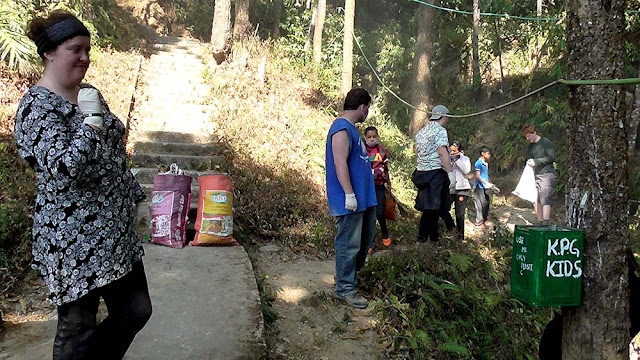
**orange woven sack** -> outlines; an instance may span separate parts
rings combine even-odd
[[[384,216],[386,220],[392,220],[390,221],[396,220],[396,216],[395,212],[396,208],[396,202],[394,198],[387,193],[385,198],[384,211]]]
[[[199,187],[199,193],[197,215],[195,226],[196,234],[194,240],[189,243],[189,245],[196,246],[218,246],[239,245],[232,236],[233,232],[233,186],[231,178],[225,174],[217,174],[198,177]]]

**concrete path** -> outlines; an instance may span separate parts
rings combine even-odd
[[[145,244],[145,264],[153,306],[153,315],[146,327],[138,334],[125,358],[129,360],[147,359],[151,360],[196,359],[250,359],[257,360],[264,349],[262,313],[256,282],[251,264],[242,246],[228,247],[188,247],[176,249],[150,244]]]
[[[147,324],[137,336],[126,355],[126,360],[189,360],[193,359],[248,360],[258,359],[264,350],[263,325],[260,302],[252,267],[245,251],[241,246],[229,247],[188,247],[177,249],[146,243],[144,260],[153,308],[153,315]],[[56,320],[44,322],[35,322],[9,326],[0,338],[0,360],[38,360],[51,359]]]

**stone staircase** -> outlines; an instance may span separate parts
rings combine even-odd
[[[142,87],[141,94],[137,95],[139,106],[134,109],[133,116],[136,120],[134,153],[132,157],[133,167],[132,171],[147,195],[147,201],[138,205],[137,231],[143,237],[148,237],[150,233],[150,204],[154,175],[166,170],[172,163],[176,163],[188,175],[193,177],[192,186],[192,203],[189,218],[192,227],[198,202],[198,177],[216,173],[215,168],[223,162],[217,137],[211,132],[210,121],[211,106],[201,102],[209,96],[209,88],[201,78],[205,67],[201,59],[202,48],[199,42],[181,38],[159,38],[154,46],[155,51],[143,67],[141,81]]]

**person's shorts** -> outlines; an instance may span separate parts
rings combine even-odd
[[[543,174],[536,174],[535,179],[536,186],[538,193],[538,200],[541,205],[551,205],[551,197],[553,193],[554,186],[556,177],[556,173],[545,173]]]

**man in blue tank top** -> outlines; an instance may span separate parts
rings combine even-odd
[[[348,92],[344,104],[344,111],[333,123],[327,135],[326,148],[326,178],[328,202],[331,215],[336,217],[337,233],[334,241],[335,251],[336,277],[335,296],[356,308],[366,308],[369,301],[356,292],[356,273],[363,267],[369,249],[375,235],[376,196],[371,167],[364,143],[355,125],[365,121],[368,114],[371,98],[367,91],[359,87]]]

